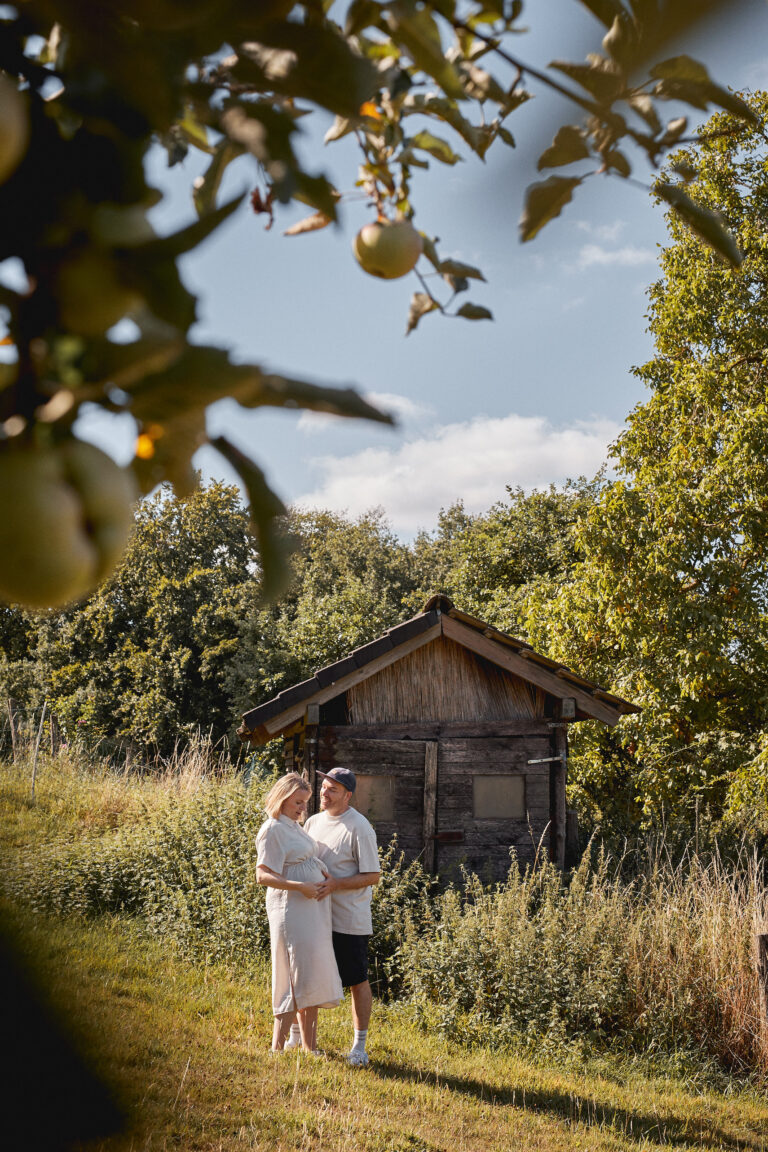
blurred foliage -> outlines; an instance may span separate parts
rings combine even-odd
[[[179,275],[178,259],[204,243],[238,209],[238,201],[216,203],[226,165],[246,156],[256,168],[252,206],[272,220],[276,207],[298,198],[311,210],[307,232],[336,219],[343,197],[324,175],[306,170],[293,147],[300,126],[316,106],[335,115],[328,142],[353,134],[361,152],[356,186],[379,217],[412,218],[412,175],[435,161],[452,167],[466,149],[482,161],[492,146],[515,146],[506,122],[538,85],[557,91],[576,109],[580,123],[562,126],[539,160],[541,170],[581,164],[576,175],[550,175],[528,189],[521,222],[522,239],[533,237],[595,172],[628,177],[633,150],[654,165],[688,130],[684,115],[664,123],[662,104],[726,108],[740,124],[756,122],[753,108],[712,81],[704,67],[684,54],[658,61],[664,44],[716,5],[714,0],[587,1],[587,6],[605,30],[601,48],[581,63],[555,61],[543,72],[512,52],[524,29],[522,0],[354,1],[348,4],[193,0],[30,0],[3,8],[0,33],[0,258],[22,261],[27,288],[0,287],[0,304],[16,358],[0,367],[0,426],[5,440],[22,437],[41,448],[68,438],[82,404],[134,415],[138,431],[133,469],[144,493],[169,480],[182,496],[195,485],[190,460],[206,438],[206,408],[225,395],[248,407],[278,404],[386,421],[353,390],[335,390],[230,361],[226,350],[189,343],[198,303]],[[161,197],[145,180],[146,153],[160,141],[175,164],[192,148],[210,156],[209,168],[192,191],[199,219],[171,235],[156,236],[146,214]],[[269,594],[279,590],[284,569],[285,541],[276,526],[284,510],[255,463],[221,436],[214,445],[239,471],[250,499]],[[410,303],[409,331],[429,312],[446,312],[482,271],[439,256],[434,239],[422,230],[424,258],[432,271]],[[737,265],[742,254],[714,208],[690,197],[685,181],[671,175],[658,194],[727,261]],[[473,320],[489,318],[489,309],[467,301],[450,314]],[[135,337],[125,343],[114,340],[113,325],[130,317]],[[637,74],[652,56],[655,60],[648,77]]]

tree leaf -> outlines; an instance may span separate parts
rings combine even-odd
[[[119,344],[106,339],[90,340],[79,366],[82,370],[85,384],[95,383],[99,393],[108,387],[128,390],[149,374],[161,372],[172,364],[184,351],[184,341],[181,334],[170,337],[164,336],[143,338],[127,344]]]
[[[449,144],[444,140],[425,130],[406,140],[406,145],[426,152],[445,164],[452,166],[458,162],[462,161],[462,157],[453,151]]]
[[[485,278],[482,272],[478,268],[453,259],[447,259],[440,262],[437,269],[442,275],[449,275],[459,277],[479,280],[485,282]]]
[[[402,109],[403,115],[420,114],[436,118],[449,125],[462,137],[472,150],[479,153],[477,129],[461,115],[454,101],[438,96],[433,93],[408,93],[402,103]]]
[[[364,28],[376,23],[380,19],[382,11],[381,5],[372,0],[353,0],[346,11],[344,30],[346,36],[354,36]]]
[[[689,227],[727,263],[736,269],[741,265],[743,258],[735,239],[717,213],[696,203],[680,186],[666,183],[657,183],[654,189],[658,196],[665,200]]]
[[[292,550],[290,536],[286,531],[284,521],[288,510],[267,483],[263,472],[254,462],[227,439],[221,436],[213,439],[210,443],[234,468],[242,480],[248,496],[250,517],[257,540],[262,564],[262,592],[266,600],[274,599],[287,588],[290,577],[288,559]]]
[[[435,310],[439,307],[438,303],[426,292],[418,292],[413,295],[411,299],[406,332],[407,335],[416,328],[421,318],[425,315]]]
[[[317,212],[312,215],[304,218],[282,232],[284,236],[294,236],[316,231],[324,228],[331,224],[332,220],[322,212]]]
[[[493,320],[493,315],[488,309],[466,301],[457,311],[454,315],[470,320]]]
[[[623,90],[625,82],[623,76],[610,61],[598,56],[593,56],[589,64],[573,64],[563,61],[551,61],[550,66],[568,76],[588,92],[600,103],[608,103],[617,98]]]
[[[437,271],[439,271],[441,262],[437,252],[435,241],[424,233],[420,232],[422,239],[422,253],[429,261]]]
[[[582,182],[582,178],[572,177],[550,176],[547,180],[530,185],[527,190],[525,204],[520,223],[521,238],[523,242],[530,240],[551,220],[560,214],[563,207],[571,200],[574,189]]]
[[[265,406],[293,409],[298,408],[350,418],[366,419],[394,426],[395,420],[390,414],[382,412],[367,401],[353,388],[336,388],[313,384],[275,374],[242,374],[239,383],[229,393],[246,408]]]
[[[223,138],[215,148],[211,162],[203,177],[193,186],[193,200],[198,216],[203,217],[214,209],[216,197],[225,170],[231,161],[242,155],[244,151],[243,147],[235,143],[228,138]]]
[[[607,167],[616,171],[624,178],[628,178],[631,174],[631,166],[627,158],[624,153],[617,149],[611,149],[604,154],[604,162]]]
[[[706,84],[710,82],[710,76],[705,66],[690,56],[682,54],[655,64],[650,70],[650,76],[656,79],[672,79],[687,82],[693,82],[699,84]]]
[[[168,236],[154,239],[136,247],[133,251],[144,263],[149,264],[157,260],[175,259],[197,247],[237,209],[243,201],[244,195],[240,194],[220,207],[212,210],[186,227]]]
[[[413,61],[415,66],[437,81],[447,97],[462,100],[465,96],[464,87],[458,72],[444,55],[439,30],[435,21],[427,9],[417,9],[401,0],[389,6],[389,11],[386,18],[388,30],[394,41],[402,46]]]
[[[224,350],[212,346],[188,345],[183,354],[165,371],[147,376],[130,389],[133,399],[132,410],[141,421],[164,423],[184,409],[201,409],[227,395],[249,409],[264,406],[294,409],[302,408],[353,418],[361,418],[389,424],[395,423],[391,416],[374,407],[352,388],[338,389],[267,373],[255,364],[233,364]]]
[[[602,45],[605,52],[613,59],[621,63],[627,68],[631,68],[639,53],[640,45],[640,39],[637,26],[628,13],[624,12],[615,16],[610,28],[603,38]]]
[[[610,28],[615,18],[625,12],[625,10],[620,0],[582,0],[582,2],[605,27]]]
[[[324,136],[324,143],[327,144],[342,138],[355,130],[358,120],[348,117],[343,117],[337,115],[333,123]]]
[[[233,71],[233,75],[246,77],[265,91],[274,91],[292,98],[307,99],[341,116],[356,117],[361,105],[375,93],[378,83],[376,70],[368,59],[354,50],[346,39],[328,25],[314,23],[302,24],[286,21],[279,21],[259,30],[259,43],[241,44],[238,50],[240,61]]]
[[[590,153],[585,141],[585,134],[583,130],[571,125],[565,125],[560,127],[551,144],[540,157],[537,166],[539,171],[545,168],[562,166],[589,157]]]
[[[632,94],[628,99],[628,102],[635,112],[642,117],[654,133],[660,132],[661,128],[661,123],[657,114],[651,97],[646,93],[637,92]]]
[[[460,61],[454,60],[454,64],[462,78],[466,95],[472,99],[481,102],[492,100],[501,106],[505,103],[507,96],[506,92],[493,75],[476,65],[466,60]]]

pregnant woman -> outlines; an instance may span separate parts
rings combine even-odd
[[[343,993],[332,945],[330,899],[318,899],[318,887],[327,874],[317,857],[317,844],[301,827],[310,793],[310,785],[298,773],[292,772],[279,779],[264,799],[268,818],[257,834],[257,882],[268,888],[266,901],[271,942],[273,1012],[275,1016],[272,1051],[282,1051],[298,1012],[302,1049],[315,1053],[318,1011],[319,1007],[335,1007],[342,999]]]

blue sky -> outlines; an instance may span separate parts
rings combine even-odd
[[[296,413],[242,410],[226,400],[209,410],[209,434],[225,433],[261,465],[283,500],[357,515],[374,506],[383,507],[394,530],[404,538],[434,527],[439,509],[461,498],[469,511],[480,512],[505,495],[505,486],[539,487],[597,471],[628,413],[644,396],[631,368],[649,358],[652,346],[645,330],[646,290],[657,274],[656,254],[666,235],[661,213],[643,190],[618,179],[595,177],[577,192],[576,200],[531,243],[520,245],[517,228],[525,187],[535,176],[535,161],[569,111],[548,96],[539,96],[507,121],[519,148],[500,151],[484,165],[451,140],[466,161],[450,168],[433,161],[429,172],[416,174],[413,187],[417,226],[440,239],[440,252],[482,267],[488,283],[473,284],[467,298],[494,311],[494,323],[425,317],[416,331],[404,337],[409,298],[420,287],[414,276],[385,283],[365,275],[351,256],[351,239],[374,212],[355,197],[343,205],[341,227],[287,239],[281,232],[307,211],[298,206],[280,212],[270,232],[246,205],[182,267],[185,280],[201,299],[194,339],[232,348],[238,359],[323,384],[354,385],[398,417],[398,429]],[[768,7],[764,0],[743,0],[684,47],[707,63],[714,79],[735,88],[768,87]],[[533,31],[514,44],[518,55],[539,67],[555,57],[578,61],[599,44],[600,26],[575,0],[537,0],[526,7]],[[203,167],[196,156],[170,171],[160,150],[152,159],[152,179],[167,193],[153,220],[165,232],[192,218],[190,186]],[[329,121],[315,114],[307,119],[303,154],[343,191],[353,190],[358,160],[349,139],[324,148],[321,138]],[[77,430],[125,460],[131,453],[131,421],[83,417]],[[222,195],[254,187],[256,170],[247,158],[232,166]],[[196,460],[205,477],[235,481],[227,465],[208,447]],[[636,156],[633,175],[648,183],[652,174],[642,156]]]

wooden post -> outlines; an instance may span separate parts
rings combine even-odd
[[[760,1023],[760,1034],[763,1051],[768,1055],[768,933],[756,934],[754,941],[755,959],[758,983],[758,999]]]
[[[40,743],[43,729],[46,711],[47,701],[44,701],[42,708],[40,720],[35,744],[32,771],[31,788],[31,796],[34,800],[38,756]]]
[[[311,704],[307,706],[305,717],[303,769],[303,773],[309,782],[311,789],[310,799],[308,807],[308,814],[312,814],[314,808],[318,754],[319,716],[319,704]]]
[[[52,757],[59,753],[61,745],[61,731],[57,715],[51,711],[49,716],[50,734],[50,748]]]
[[[7,704],[12,746],[12,757],[15,765],[17,761],[17,734],[15,720],[16,711],[14,698],[7,698]]]
[[[576,867],[580,860],[580,852],[578,818],[577,812],[572,809],[566,809],[566,866],[570,868]]]
[[[561,871],[565,869],[566,822],[566,802],[565,798],[567,766],[567,725],[560,723],[552,727],[551,745],[554,758],[550,764],[550,811],[549,856]]]
[[[436,867],[436,843],[435,839],[436,825],[436,813],[438,770],[438,741],[427,741],[425,745],[423,820],[423,846],[424,866],[428,873],[434,874]]]

